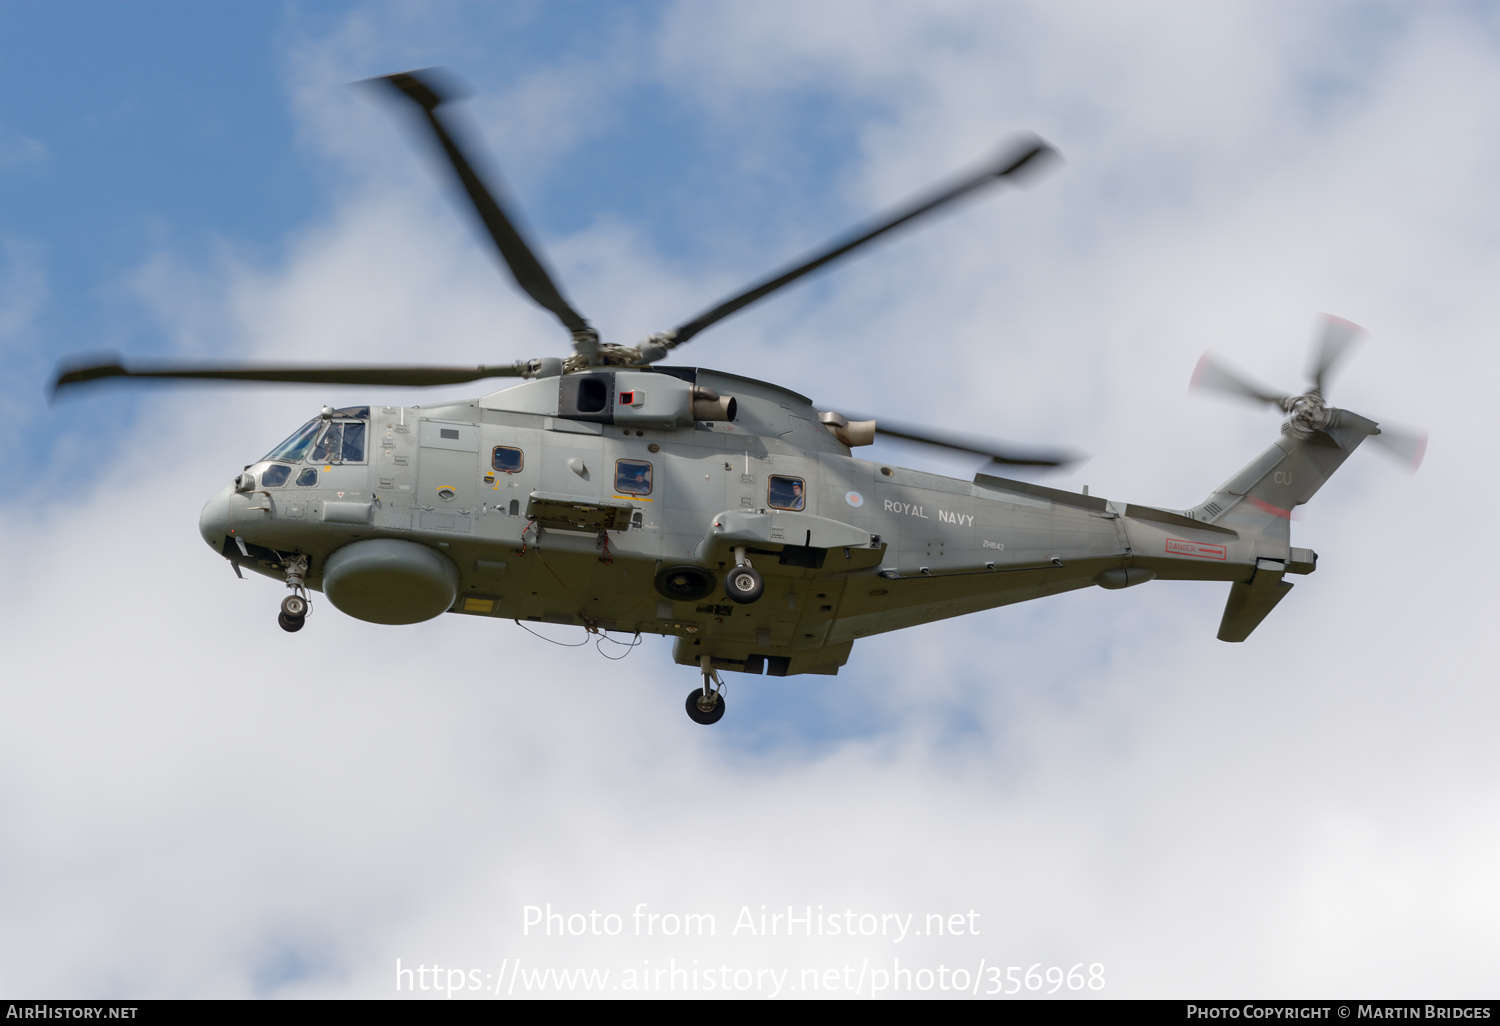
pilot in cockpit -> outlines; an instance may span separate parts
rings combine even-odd
[[[342,462],[341,454],[343,430],[344,425],[340,423],[330,423],[325,430],[315,446],[311,455],[311,461],[325,463]]]

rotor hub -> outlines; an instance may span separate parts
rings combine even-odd
[[[568,374],[603,366],[635,367],[644,366],[649,362],[643,358],[640,349],[611,343],[599,343],[591,357],[578,352],[565,359],[562,364],[563,373]]]

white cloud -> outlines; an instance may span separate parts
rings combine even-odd
[[[322,608],[295,637],[273,627],[274,587],[235,580],[195,535],[200,501],[319,404],[363,394],[165,394],[117,466],[83,468],[67,500],[4,508],[5,722],[26,726],[1,753],[0,982],[29,994],[392,994],[395,961],[494,972],[518,957],[529,967],[684,965],[810,969],[1103,963],[1109,996],[1483,995],[1493,975],[1497,780],[1487,638],[1491,557],[1453,527],[1491,507],[1495,212],[1492,114],[1500,66],[1490,28],[1444,13],[1244,7],[866,6],[681,5],[656,30],[659,67],[627,67],[701,103],[702,119],[774,115],[758,97],[818,90],[867,113],[839,198],[852,215],[894,201],[983,153],[1003,130],[1035,128],[1070,162],[1028,191],[992,196],[694,341],[690,358],[907,420],[1092,449],[1098,458],[1070,479],[1111,497],[1178,505],[1197,501],[1273,436],[1275,420],[1183,395],[1195,359],[1209,345],[1270,382],[1296,385],[1317,309],[1332,309],[1372,329],[1333,393],[1356,410],[1429,424],[1430,462],[1413,480],[1359,452],[1293,528],[1324,560],[1243,647],[1215,642],[1221,586],[1156,584],[1121,594],[1092,591],[863,641],[838,679],[733,679],[726,722],[701,730],[679,711],[693,679],[654,638],[618,665],[470,617],[381,629]],[[167,251],[138,285],[189,350],[198,324],[221,322],[254,357],[495,362],[562,350],[560,331],[501,284],[416,161],[371,167],[360,156],[393,147],[391,126],[327,84],[386,59],[406,21],[380,7],[292,54],[290,91],[342,187],[327,214],[298,233],[281,265],[185,267]],[[547,246],[561,277],[597,322],[635,333],[732,287],[754,253],[681,269],[626,211]],[[725,936],[742,904],[880,913],[981,912],[979,938],[770,940]],[[561,60],[507,95],[518,167],[564,160],[576,136],[539,130],[625,72]],[[521,937],[522,906],[549,902],[565,911],[715,911],[721,935],[712,941]],[[784,232],[812,244],[824,227],[795,222]]]

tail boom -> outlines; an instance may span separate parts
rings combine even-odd
[[[1231,582],[1231,590],[1218,633],[1220,641],[1243,642],[1292,587],[1285,574],[1309,574],[1316,568],[1316,553],[1289,545],[1291,511],[1309,500],[1364,440],[1379,431],[1377,423],[1346,410],[1330,410],[1325,427],[1312,431],[1289,420],[1279,439],[1196,507],[1179,514],[1129,505],[1123,510],[1131,543],[1131,566],[1160,579],[1222,580]]]

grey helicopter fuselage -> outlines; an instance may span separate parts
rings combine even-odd
[[[1416,467],[1426,438],[1392,431],[1324,401],[1326,378],[1361,329],[1349,321],[1327,317],[1306,392],[1272,392],[1205,355],[1193,384],[1276,407],[1287,415],[1279,439],[1196,507],[1179,511],[1112,501],[986,474],[964,481],[854,458],[850,450],[882,435],[986,458],[988,466],[1060,467],[1077,461],[1071,452],[1032,452],[875,419],[853,422],[777,385],[722,372],[659,365],[668,355],[724,319],[984,189],[1025,183],[1057,161],[1045,141],[1025,135],[970,170],[889,210],[633,347],[609,341],[574,307],[474,161],[449,115],[454,83],[427,68],[373,80],[413,114],[517,288],[569,333],[572,355],[475,366],[140,363],[91,358],[60,366],[53,392],[106,380],[230,381],[380,387],[446,386],[498,378],[524,378],[524,383],[468,401],[416,406],[329,407],[212,498],[199,517],[202,535],[230,563],[285,582],[278,624],[289,634],[305,628],[311,588],[348,615],[379,624],[415,624],[446,612],[674,636],[674,660],[699,667],[703,683],[684,702],[690,719],[708,725],[724,716],[721,669],[777,675],[838,672],[857,638],[1090,586],[1122,590],[1157,578],[1230,582],[1218,638],[1243,642],[1292,587],[1284,576],[1314,571],[1316,554],[1290,546],[1289,518],[1368,436]]]
[[[837,673],[857,638],[1090,586],[1124,588],[1156,578],[1234,582],[1218,636],[1242,641],[1291,586],[1282,575],[1312,572],[1316,556],[1290,546],[1286,519],[1377,426],[1347,411],[1333,411],[1327,430],[1310,432],[1288,422],[1277,442],[1198,507],[1177,513],[980,474],[969,482],[858,459],[807,397],[768,383],[702,368],[617,368],[539,378],[469,401],[410,407],[377,406],[328,411],[210,500],[200,519],[204,539],[234,564],[284,581],[294,560],[304,558],[306,584],[352,615],[384,623],[417,622],[444,612],[675,636],[678,663],[754,673]],[[723,579],[741,562],[762,574],[765,589],[754,601],[729,601]]]

